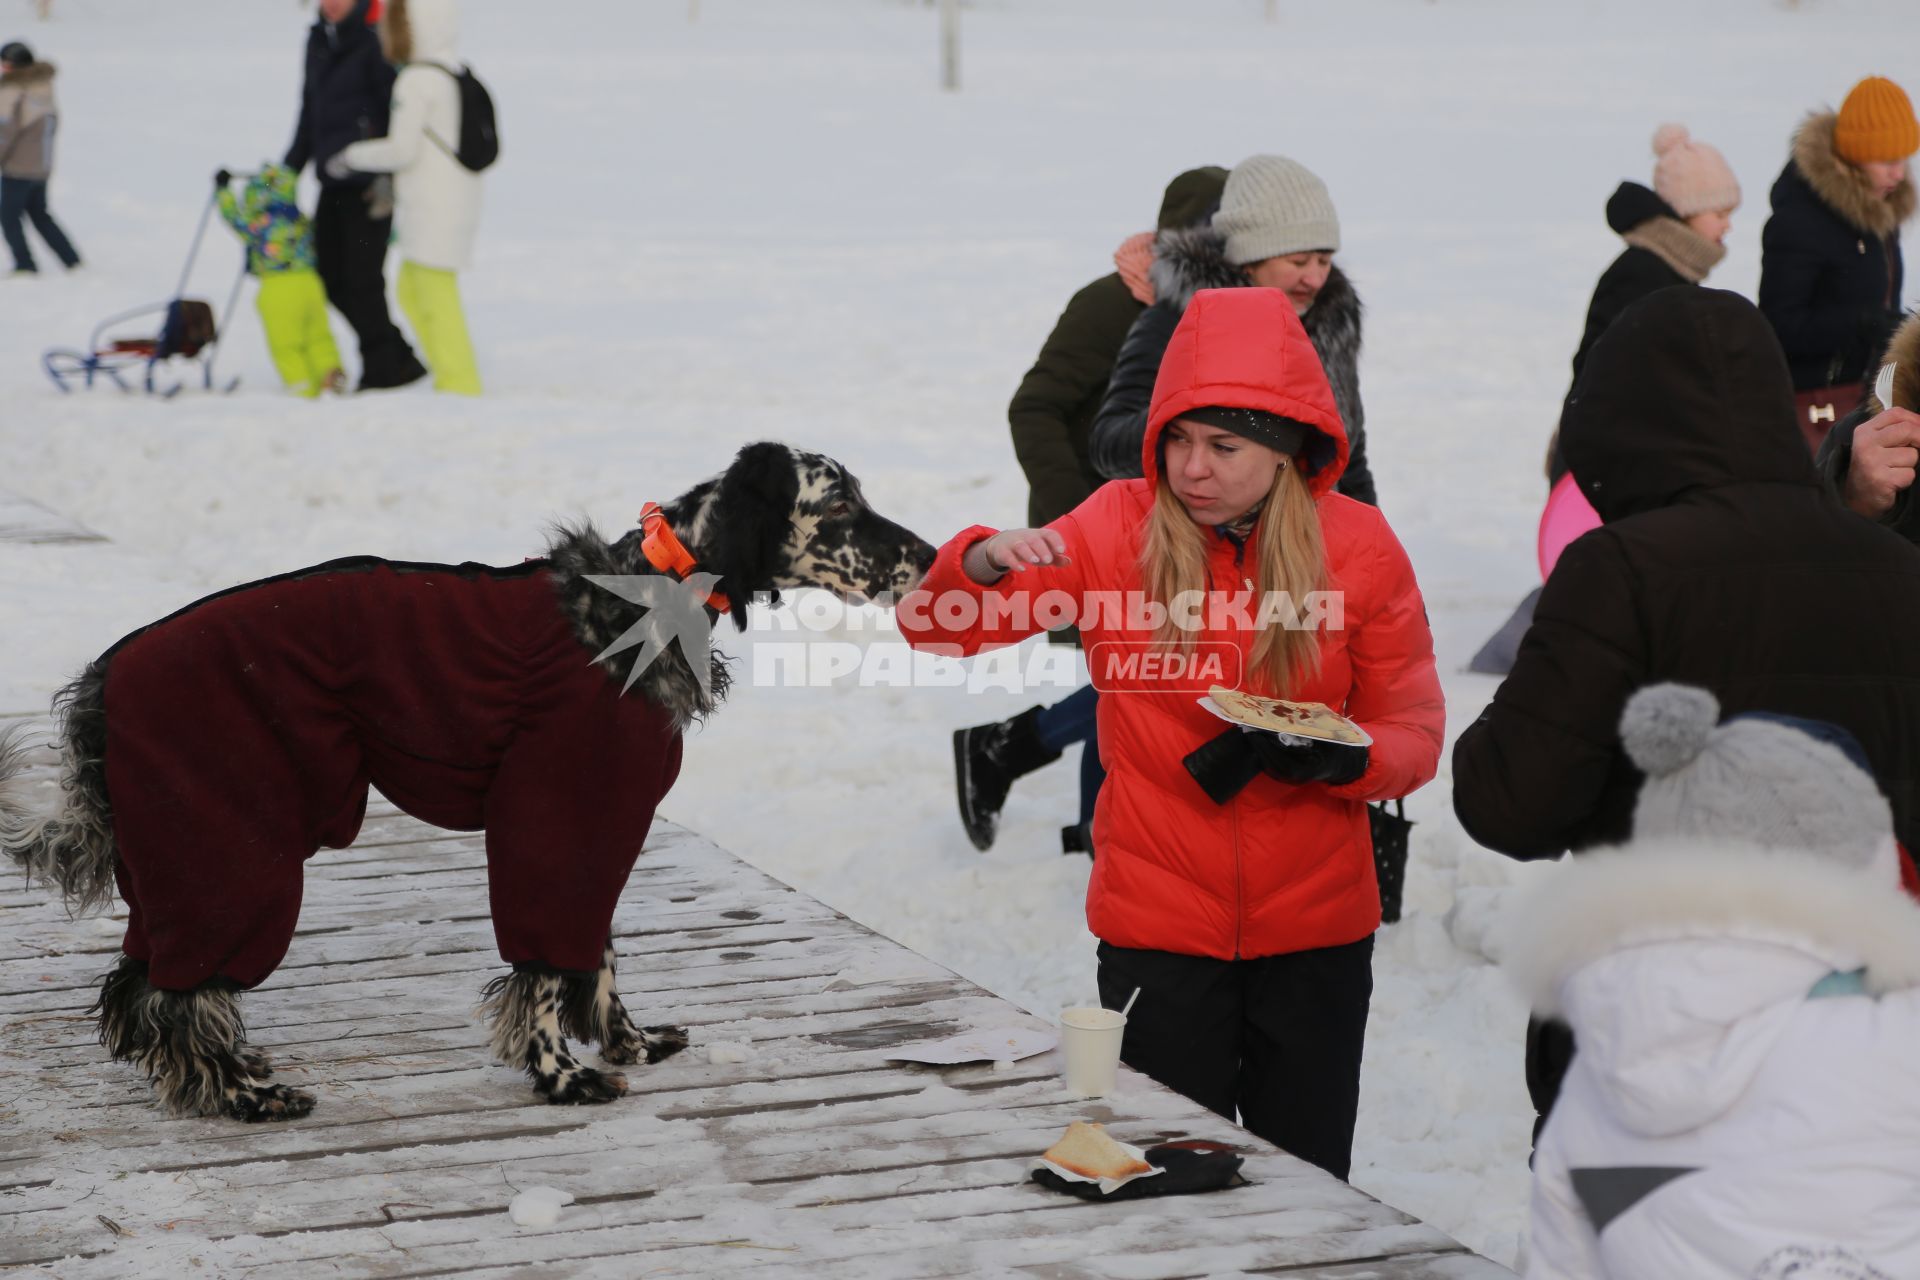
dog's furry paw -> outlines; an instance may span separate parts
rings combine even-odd
[[[641,1028],[641,1042],[645,1048],[646,1062],[657,1063],[687,1048],[689,1043],[688,1034],[684,1028],[669,1026],[651,1026]]]
[[[589,1067],[577,1067],[560,1074],[557,1079],[541,1079],[536,1081],[535,1089],[553,1105],[578,1105],[607,1103],[617,1099],[627,1092],[627,1082],[623,1074],[616,1072],[601,1072]]]
[[[229,1102],[230,1113],[235,1118],[251,1123],[297,1119],[308,1115],[316,1104],[312,1094],[283,1085],[262,1086],[241,1086],[233,1090]]]
[[[612,1041],[602,1045],[599,1051],[600,1058],[606,1063],[613,1065],[633,1065],[645,1061],[646,1046],[639,1037],[635,1036]]]
[[[273,1063],[262,1051],[248,1047],[237,1051],[236,1058],[243,1072],[251,1079],[260,1080],[270,1079],[274,1072]]]

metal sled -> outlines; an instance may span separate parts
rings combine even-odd
[[[113,315],[96,326],[84,349],[51,348],[42,355],[44,368],[61,392],[71,392],[76,384],[90,390],[97,380],[107,380],[124,392],[138,389],[167,398],[178,393],[190,378],[169,377],[162,371],[177,360],[199,368],[202,390],[215,390],[214,365],[221,328],[211,303],[183,296],[217,199],[217,193],[204,208],[178,287],[171,299]],[[246,270],[244,252],[241,265],[223,313],[231,317]],[[136,321],[149,321],[160,318],[157,332],[150,325],[143,332],[134,327]],[[240,382],[236,376],[219,389],[231,393]]]

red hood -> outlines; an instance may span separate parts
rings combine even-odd
[[[1303,450],[1309,463],[1319,463],[1308,479],[1316,497],[1331,490],[1348,463],[1349,442],[1319,357],[1285,293],[1271,288],[1224,288],[1197,291],[1174,332],[1159,367],[1143,444],[1143,472],[1151,486],[1159,481],[1158,439],[1165,424],[1193,409],[1208,407],[1257,408],[1303,423],[1321,434]]]

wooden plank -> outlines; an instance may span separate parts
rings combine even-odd
[[[1249,1273],[1480,1280],[1503,1271],[1445,1269],[1472,1259],[1441,1234],[1328,1178],[1129,1072],[1124,1093],[1099,1104],[1068,1097],[1048,1056],[997,1071],[982,1066],[938,1069],[885,1062],[887,1047],[962,1028],[1038,1021],[684,832],[662,823],[617,913],[622,991],[640,1016],[688,1024],[697,1046],[669,1063],[631,1071],[634,1094],[607,1108],[541,1106],[519,1073],[489,1061],[484,1030],[466,1016],[482,979],[499,970],[485,913],[484,859],[476,836],[444,837],[376,805],[368,826],[377,843],[315,858],[308,877],[308,909],[287,964],[245,1002],[257,1044],[271,1049],[284,1077],[321,1095],[316,1115],[295,1125],[254,1127],[161,1116],[131,1068],[105,1061],[83,1012],[113,946],[93,921],[64,921],[41,894],[0,899],[32,950],[0,959],[0,1266],[84,1254],[55,1268],[62,1278],[155,1274],[627,1276],[656,1269],[769,1277],[832,1274],[938,1275],[1197,1276],[1227,1265]],[[1132,1140],[1201,1135],[1246,1144],[1252,1187],[1174,1202],[1088,1204],[1046,1192],[1026,1178],[1032,1156],[1074,1118],[1101,1119]],[[554,1230],[517,1230],[504,1215],[516,1187],[562,1185],[580,1198]],[[701,1047],[730,1040],[747,1052],[710,1062]]]

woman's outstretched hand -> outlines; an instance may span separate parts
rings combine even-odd
[[[1009,572],[1027,572],[1032,566],[1071,562],[1064,539],[1060,533],[1050,528],[1026,528],[1002,531],[973,545],[966,554],[963,566],[969,577],[981,584],[994,582]]]

